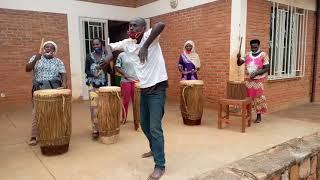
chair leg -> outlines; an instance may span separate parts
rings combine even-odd
[[[241,117],[242,123],[242,127],[241,132],[245,133],[243,132],[245,132],[245,128],[247,124],[246,119],[247,119],[246,116],[246,112],[245,108],[246,110],[246,105],[242,105]]]
[[[222,129],[222,104],[220,103],[218,103],[218,129]]]
[[[248,111],[248,115],[249,121],[248,119],[248,123],[251,127],[252,119],[252,105],[250,102],[249,105],[247,106],[249,106]]]
[[[246,109],[247,111],[248,127],[251,127],[251,112],[252,106],[251,108],[251,104],[252,103],[248,104]]]
[[[229,119],[229,109],[230,111],[229,105],[226,105],[226,118]]]
[[[228,105],[226,105],[226,109],[225,113],[226,111],[226,116],[225,117],[227,118],[224,119],[226,124],[230,124],[230,118],[229,120],[230,114],[230,106]]]

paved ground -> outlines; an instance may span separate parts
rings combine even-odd
[[[148,151],[147,141],[141,131],[134,132],[132,121],[121,127],[119,143],[111,145],[105,145],[91,140],[90,134],[89,111],[85,103],[78,103],[73,105],[73,115],[72,119],[73,125],[71,142],[69,152],[63,155],[52,157],[46,157],[41,154],[39,146],[30,147],[26,144],[29,136],[31,121],[31,106],[26,106],[0,110],[0,179],[25,180],[47,179],[70,180],[144,180],[153,169],[153,159],[140,159],[142,153]],[[216,111],[211,109],[204,109],[202,126],[190,127],[183,125],[178,103],[170,101],[167,105],[164,123],[166,157],[167,161],[167,171],[163,179],[170,180],[187,179],[201,173],[221,166],[278,144],[295,137],[307,135],[320,130],[320,104],[309,104],[267,115],[264,122],[247,129],[247,133],[240,133],[240,126],[236,125],[219,131],[216,127]],[[129,122],[131,118],[133,114],[129,114]]]

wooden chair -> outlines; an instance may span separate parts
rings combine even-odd
[[[219,110],[218,108],[218,129],[222,129],[222,124],[224,123],[228,124],[232,121],[230,121],[230,116],[234,116],[241,117],[241,132],[243,132],[244,134],[246,126],[250,127],[251,125],[251,113],[252,107],[251,102],[251,98],[247,98],[238,100],[239,99],[233,99],[223,98],[218,101]],[[230,105],[233,106],[240,107],[241,111],[241,113],[235,113],[231,112],[229,107]],[[225,111],[225,113],[222,112]]]

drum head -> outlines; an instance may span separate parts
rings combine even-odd
[[[180,80],[180,85],[202,85],[205,83],[201,80],[182,80],[181,82]]]
[[[121,88],[116,86],[103,86],[105,87],[100,87],[99,90],[99,92],[120,92],[121,90]]]
[[[244,81],[228,81],[229,84],[244,84]]]
[[[34,92],[34,96],[41,97],[56,97],[60,95],[69,95],[71,94],[71,90],[67,89],[46,89],[44,90],[38,90]]]

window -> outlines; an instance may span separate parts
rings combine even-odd
[[[85,44],[86,54],[90,53],[94,50],[92,48],[91,41],[95,38],[100,38],[103,42],[104,43],[106,39],[104,38],[106,37],[105,33],[106,23],[104,22],[88,21],[84,21],[84,30]]]
[[[307,30],[308,12],[309,11],[290,6],[283,6],[277,3],[273,3],[271,20],[270,35],[270,44],[269,48],[270,62],[269,80],[290,78],[303,77],[305,73],[306,42],[307,36]]]

